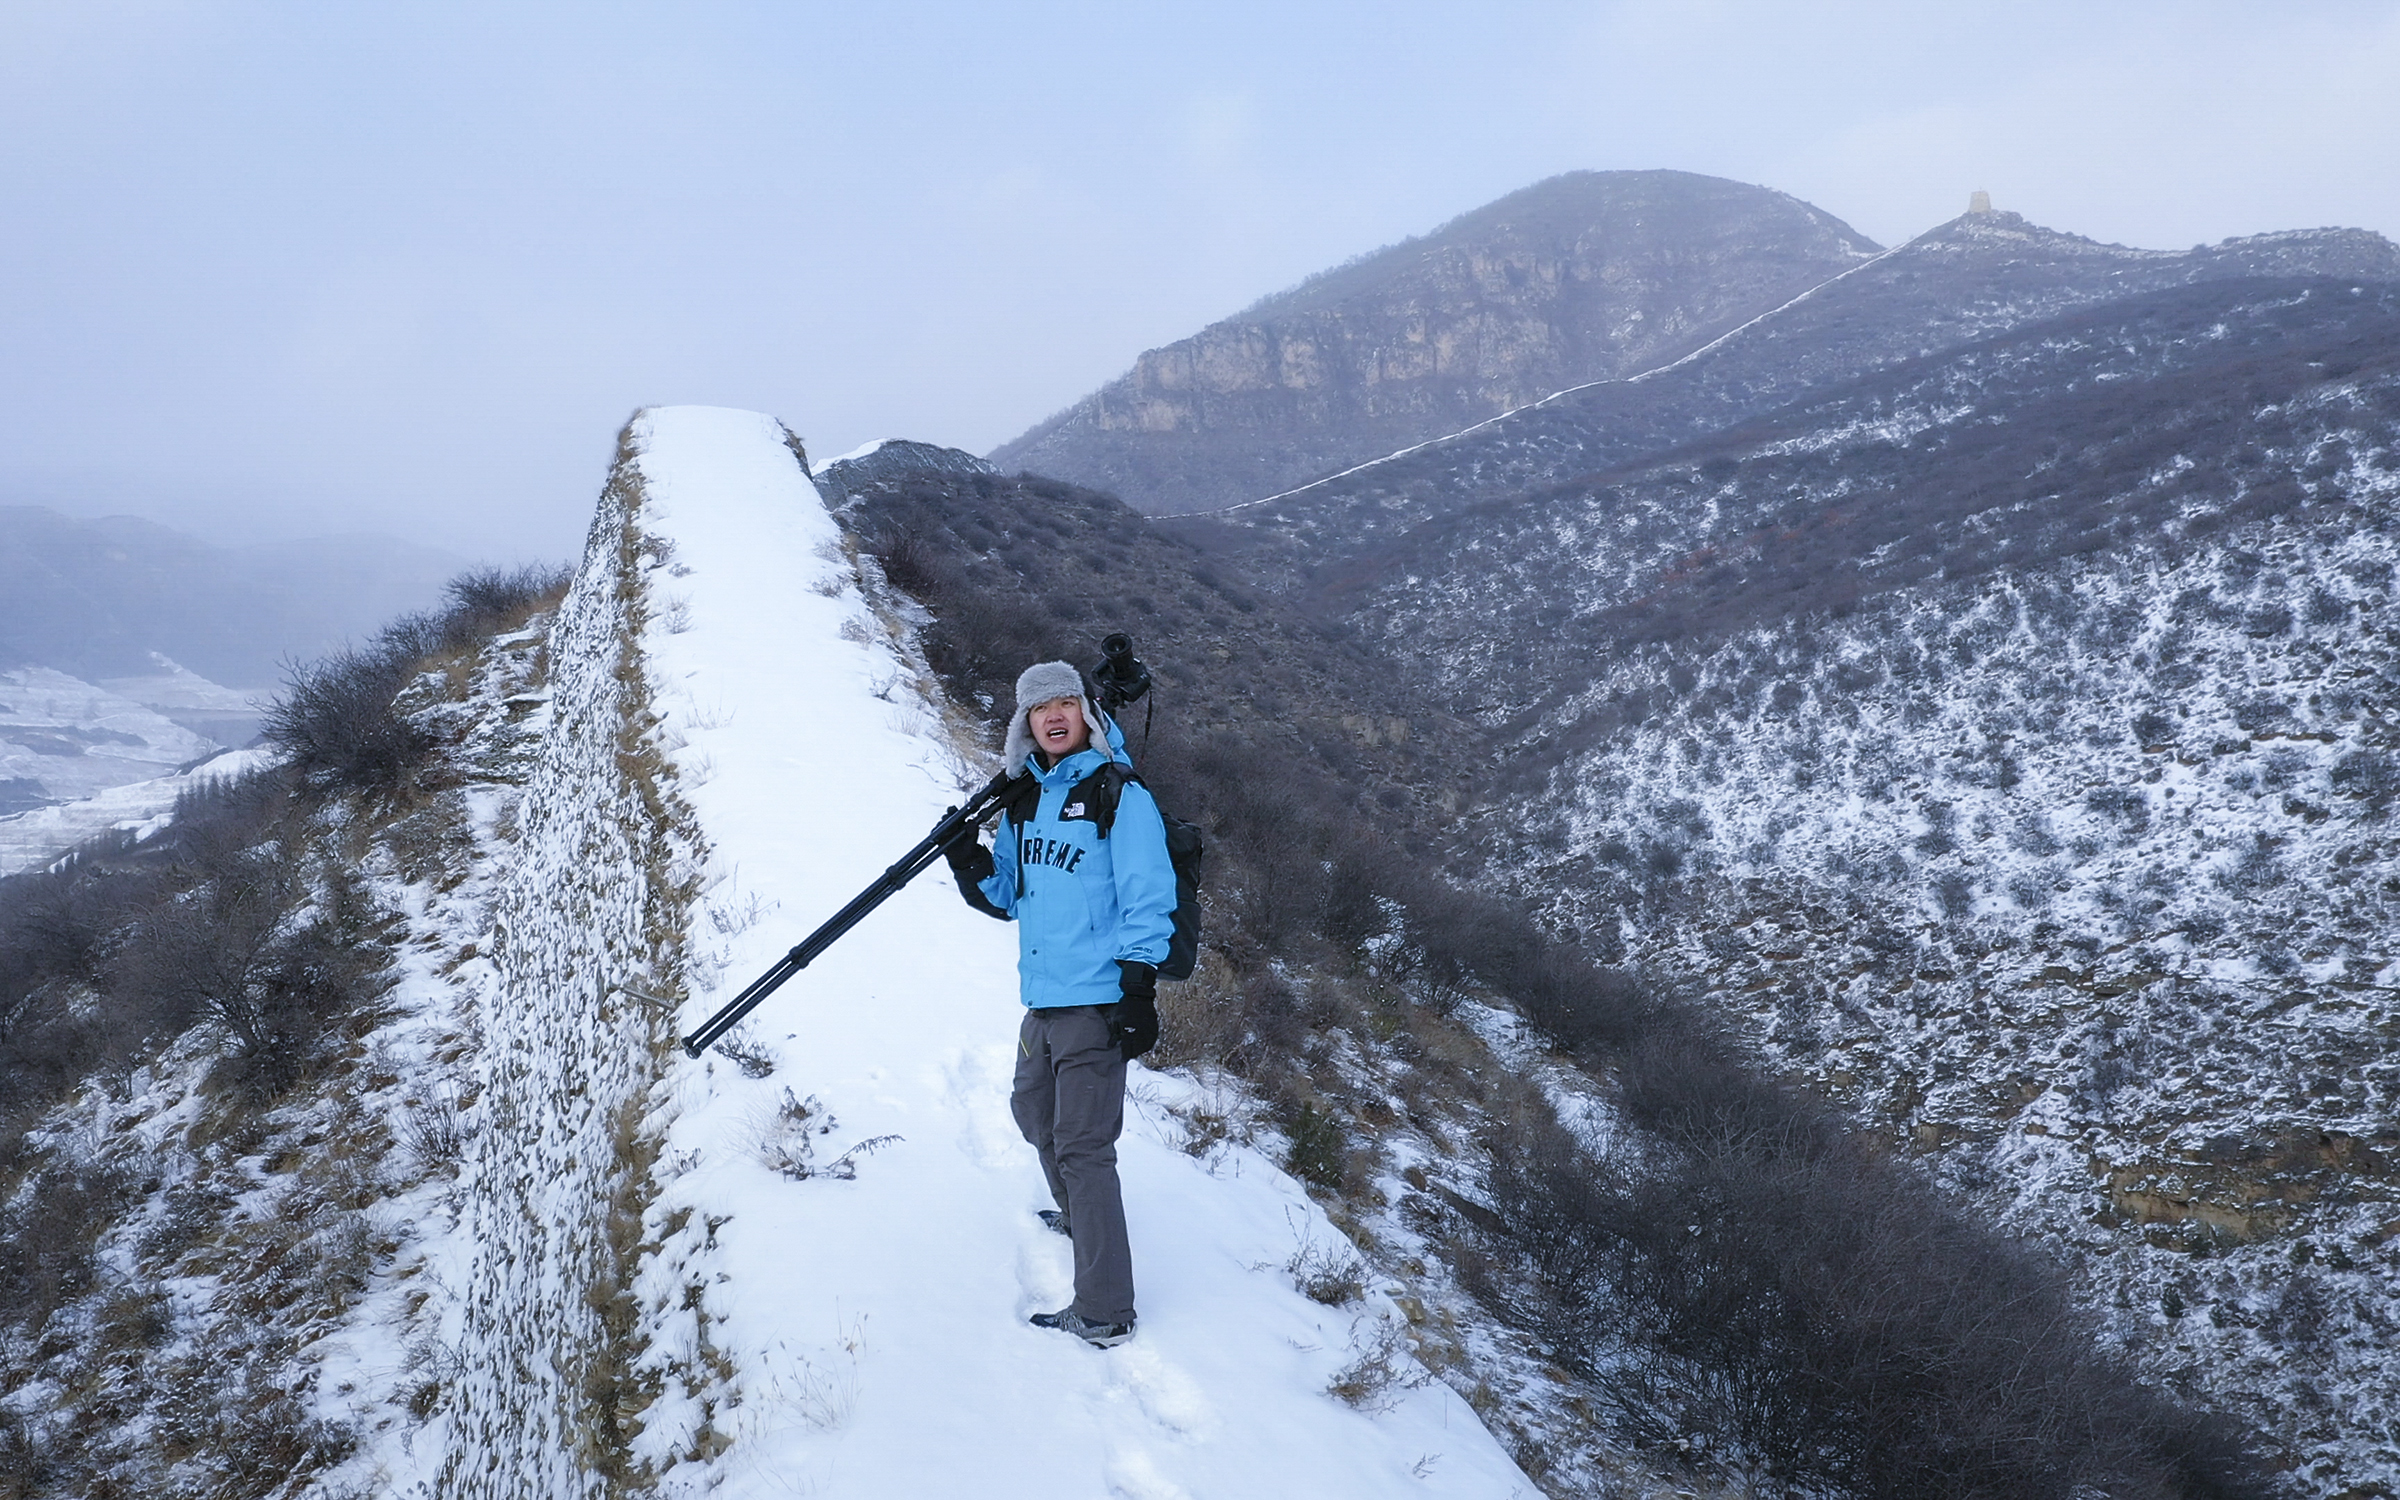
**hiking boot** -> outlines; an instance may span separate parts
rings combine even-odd
[[[1068,1216],[1065,1212],[1055,1209],[1042,1209],[1036,1211],[1038,1217],[1045,1226],[1054,1232],[1072,1239],[1072,1231]]]
[[[1105,1323],[1086,1320],[1071,1307],[1054,1312],[1033,1314],[1028,1320],[1033,1326],[1071,1333],[1096,1348],[1114,1347],[1128,1341],[1134,1334],[1134,1322],[1130,1319],[1121,1323]]]

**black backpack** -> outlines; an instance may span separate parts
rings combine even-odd
[[[1188,980],[1196,966],[1201,920],[1199,895],[1204,851],[1203,834],[1197,825],[1178,819],[1160,806],[1168,853],[1175,878],[1176,902],[1168,954],[1157,967],[1158,978],[1174,981]],[[1099,837],[1104,840],[1110,835],[1123,785],[1130,782],[1147,786],[1141,776],[1113,760],[1072,786],[1064,802],[1083,801]],[[1031,775],[1003,806],[1013,825],[1021,831],[1032,820],[1040,795],[1040,784]]]

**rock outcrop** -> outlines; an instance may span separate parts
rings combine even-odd
[[[810,476],[830,506],[840,509],[866,490],[911,476],[997,474],[998,470],[990,463],[962,450],[910,440],[891,439],[880,441],[825,463]]]
[[[1175,344],[1145,353],[1129,373],[991,454],[995,463],[1115,490],[1134,507],[1159,514],[1203,510],[1251,499],[1452,431],[1582,382],[1627,376],[1675,359],[1872,255],[1879,247],[1842,222],[1783,193],[1691,173],[1653,171],[1564,174],[1505,197],[1432,232],[1329,271]]]

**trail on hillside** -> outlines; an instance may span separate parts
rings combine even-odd
[[[1122,1154],[1142,1319],[1135,1343],[1103,1354],[1023,1320],[1069,1300],[1069,1246],[1034,1219],[1047,1194],[1006,1110],[1017,1002],[1013,932],[966,909],[944,882],[923,879],[887,904],[750,1019],[733,1050],[697,1063],[590,1017],[615,964],[645,956],[587,944],[568,983],[511,986],[517,1029],[562,1048],[551,1076],[494,1077],[530,1110],[557,1084],[605,1086],[604,1050],[632,1046],[651,1077],[637,1144],[528,1162],[490,1197],[625,1204],[621,1174],[649,1163],[629,1328],[611,1328],[606,1306],[576,1338],[614,1340],[585,1363],[622,1384],[622,1469],[672,1493],[1155,1497],[1535,1494],[1464,1402],[1414,1364],[1387,1295],[1332,1308],[1301,1295],[1291,1265],[1348,1249],[1303,1190],[1253,1149],[1195,1143],[1184,1125],[1201,1085],[1139,1069]],[[691,892],[688,946],[672,954],[641,936],[688,1029],[870,879],[956,800],[967,771],[932,713],[906,648],[861,597],[840,537],[774,420],[748,413],[677,407],[645,413],[631,429],[626,544],[595,548],[585,567],[611,572],[640,632],[616,681],[638,670],[665,787],[689,814],[691,846],[647,873]],[[518,1238],[510,1277],[541,1299],[609,1299],[596,1240],[568,1232]],[[504,1474],[526,1459],[497,1425],[480,1438]],[[550,1454],[568,1418],[526,1430]],[[583,930],[572,898],[553,914],[559,934]],[[602,1097],[574,1108],[596,1121],[611,1107]],[[1355,1406],[1328,1393],[1338,1380],[1362,1395]],[[586,1492],[564,1473],[546,1493]]]

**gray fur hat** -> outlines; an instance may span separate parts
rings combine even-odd
[[[1034,746],[1028,723],[1030,709],[1063,696],[1077,698],[1092,735],[1092,743],[1106,752],[1108,748],[1106,725],[1085,692],[1081,673],[1065,661],[1048,661],[1029,666],[1016,680],[1014,713],[1004,746],[1004,764],[1012,774],[1023,770]]]

